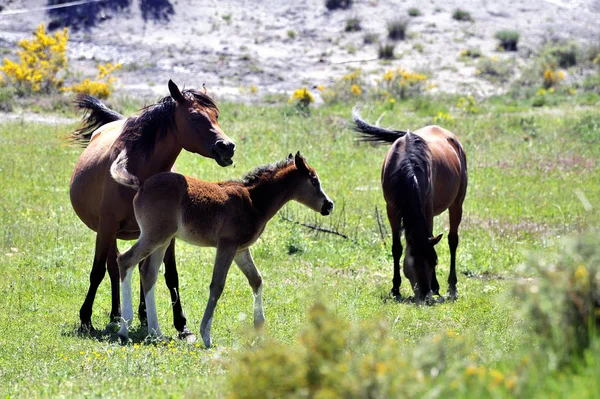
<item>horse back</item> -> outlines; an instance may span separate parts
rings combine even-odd
[[[440,214],[456,201],[462,202],[466,193],[467,177],[467,162],[463,147],[458,139],[452,132],[438,126],[428,126],[413,132],[425,140],[430,151],[431,159],[432,201],[435,215]]]

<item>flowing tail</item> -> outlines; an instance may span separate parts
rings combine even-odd
[[[127,162],[128,160],[125,148],[120,153],[112,164],[110,168],[110,172],[113,179],[118,183],[137,190],[140,188],[140,183],[138,178],[130,173],[127,169]]]
[[[364,142],[387,143],[393,143],[399,138],[403,137],[408,132],[404,131],[385,129],[369,124],[362,119],[356,106],[352,111],[352,115],[356,125],[353,129],[360,134],[359,140]]]
[[[82,126],[70,134],[69,137],[70,141],[85,147],[89,142],[94,131],[101,126],[114,121],[124,119],[124,116],[110,109],[98,99],[89,95],[84,94],[80,94],[75,98],[74,103],[77,109],[84,110],[84,118],[82,122]]]

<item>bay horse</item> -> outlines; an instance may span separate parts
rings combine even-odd
[[[409,280],[415,294],[416,302],[433,301],[432,294],[440,295],[435,270],[437,263],[437,254],[434,247],[440,240],[442,235],[433,238],[433,218],[448,209],[450,228],[448,238],[451,259],[448,281],[448,299],[457,300],[456,253],[458,242],[458,230],[462,217],[462,206],[467,192],[467,159],[461,143],[453,133],[438,126],[427,126],[412,132],[385,129],[371,125],[362,120],[358,111],[354,108],[353,117],[356,125],[355,130],[360,133],[362,141],[392,144],[385,157],[381,177],[388,218],[393,236],[392,250],[394,266],[392,295],[400,299],[401,276],[399,267],[403,249],[400,240],[402,229],[405,233],[407,250],[404,260],[404,274]]]
[[[213,100],[205,93],[192,89],[180,91],[176,84],[170,80],[168,84],[170,95],[142,109],[140,115],[127,118],[108,108],[94,97],[83,95],[77,97],[75,105],[89,113],[83,121],[83,126],[71,134],[70,138],[87,146],[76,163],[70,183],[70,199],[76,214],[88,227],[97,233],[94,259],[90,276],[90,285],[84,302],[80,310],[81,332],[95,332],[91,320],[93,302],[99,285],[105,276],[107,265],[111,283],[112,304],[110,316],[112,325],[120,320],[119,272],[116,261],[118,252],[116,239],[132,240],[138,238],[139,230],[133,211],[133,201],[136,191],[115,182],[110,175],[110,167],[121,151],[127,150],[129,171],[141,182],[158,173],[171,170],[182,149],[213,159],[221,166],[231,165],[236,144],[223,133],[218,123],[219,110]],[[186,326],[186,320],[181,307],[173,241],[165,254],[165,279],[171,295],[174,317],[174,324],[181,337],[194,338]],[[145,317],[145,306],[141,295],[139,314],[142,321]]]
[[[139,271],[146,298],[149,334],[154,337],[162,337],[157,318],[154,291],[159,266],[166,250],[174,237],[202,247],[216,247],[216,257],[213,269],[209,298],[200,327],[201,336],[206,348],[211,346],[210,334],[214,311],[224,287],[229,268],[234,260],[246,277],[253,291],[254,299],[254,325],[259,328],[265,321],[262,304],[262,278],[252,258],[249,248],[261,235],[268,221],[290,200],[294,200],[325,216],[332,212],[334,204],[323,191],[317,173],[299,153],[276,164],[261,167],[248,174],[240,181],[208,182],[170,172],[153,175],[140,186],[139,180],[128,171],[128,155],[125,149],[111,166],[111,174],[118,183],[138,190],[133,202],[136,219],[141,231],[139,240],[126,252],[118,257],[123,307],[123,319],[119,333],[124,338],[128,338],[128,328],[133,319],[131,291],[131,279],[134,266],[144,258],[149,260]]]

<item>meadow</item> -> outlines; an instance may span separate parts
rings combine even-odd
[[[457,381],[452,397],[548,396],[593,397],[599,388],[600,350],[593,346],[579,366],[565,369],[535,362],[532,351],[542,346],[514,286],[539,279],[534,269],[523,266],[530,257],[553,261],[559,259],[564,238],[598,227],[600,199],[600,118],[597,109],[574,99],[537,110],[502,96],[482,102],[477,113],[458,113],[446,127],[455,132],[465,146],[469,167],[469,182],[457,258],[459,300],[430,307],[390,300],[392,270],[391,241],[379,179],[386,146],[360,145],[350,127],[352,103],[325,105],[304,113],[289,105],[220,103],[222,128],[237,144],[234,167],[220,168],[214,161],[184,152],[176,162],[179,172],[209,180],[240,178],[256,166],[281,160],[291,152],[300,151],[320,175],[323,188],[336,204],[333,214],[325,219],[298,204],[289,204],[273,219],[251,251],[264,280],[265,329],[258,336],[252,329],[252,295],[244,275],[233,267],[216,310],[212,331],[214,348],[178,341],[173,327],[169,296],[161,276],[157,291],[158,316],[169,343],[145,343],[138,320],[133,322],[134,341],[124,346],[110,334],[98,338],[77,335],[78,313],[88,286],[95,236],[74,214],[68,196],[69,177],[82,149],[69,146],[60,138],[77,124],[32,123],[25,120],[0,123],[0,254],[3,272],[0,276],[0,395],[4,397],[74,396],[121,396],[218,397],[243,396],[235,387],[263,384],[258,380],[240,378],[240,360],[271,346],[292,353],[303,340],[298,337],[315,328],[310,315],[314,304],[323,304],[328,319],[349,330],[378,321],[394,351],[410,362],[422,361],[418,354],[447,348],[447,365],[472,362],[472,367],[484,367],[481,389]],[[176,248],[183,306],[191,330],[197,334],[208,294],[214,250],[197,248],[178,241]],[[372,123],[383,114],[381,125],[412,130],[433,122],[433,115],[456,103],[456,98],[424,98],[397,102],[394,106],[365,104],[361,114]],[[445,233],[438,247],[438,279],[445,294],[448,269],[447,214],[436,218],[434,234]],[[100,329],[109,322],[110,294],[107,276],[98,292],[93,315],[93,324]],[[423,379],[415,378],[412,384],[422,384],[411,395],[426,391],[430,398],[440,396],[433,373]],[[293,221],[338,231],[348,237],[318,232]],[[412,293],[404,277],[401,292],[407,298]],[[404,373],[403,369],[384,371],[391,379]],[[277,365],[261,370],[278,375]],[[453,351],[458,340],[466,349]],[[518,362],[525,364],[520,371],[511,367]],[[121,252],[132,242],[120,242]],[[377,328],[361,330],[376,334]]]

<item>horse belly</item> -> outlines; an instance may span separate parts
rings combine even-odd
[[[178,226],[176,237],[193,245],[204,247],[217,247],[218,236],[214,230],[215,229],[208,226],[199,226],[187,224],[180,220]]]

